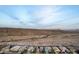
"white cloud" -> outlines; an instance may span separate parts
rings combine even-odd
[[[29,13],[28,10],[30,11],[31,10],[24,8],[26,7],[19,7],[15,9],[14,8],[14,13],[12,13],[10,14],[7,10],[6,14],[5,12],[0,12],[0,18],[1,18],[0,22],[0,26],[14,27],[25,28],[34,28],[49,29],[65,29],[78,28],[78,23],[79,25],[78,21],[79,23],[78,19],[79,21],[79,16],[75,15],[71,15],[73,14],[69,11],[64,10],[64,8],[62,11],[62,7],[56,6],[38,6],[38,9],[36,6],[34,10]],[[75,25],[72,25],[73,24]]]
[[[57,16],[58,18],[61,14],[62,13],[57,11],[61,8],[56,8],[56,6],[52,7],[53,6],[47,6],[45,7],[46,6],[43,7],[38,11],[35,13],[35,16],[37,19],[38,24],[43,25],[49,25],[53,23],[53,22],[58,20]]]
[[[1,20],[0,18],[0,27],[19,27],[17,26],[21,25],[18,20],[13,19],[13,18],[8,15],[4,13],[0,13],[1,18],[0,16]]]
[[[31,17],[26,9],[22,7],[18,7],[16,10],[15,15],[19,20],[17,20],[26,25],[27,24],[32,21],[30,18]]]

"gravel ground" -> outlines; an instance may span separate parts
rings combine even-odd
[[[73,46],[32,46],[18,45],[9,45],[3,46],[5,45],[0,45],[0,50],[1,48],[0,53],[1,54],[78,54],[79,53],[79,49],[75,49],[75,47]],[[2,46],[4,47],[1,47]]]

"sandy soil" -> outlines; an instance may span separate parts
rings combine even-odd
[[[50,36],[44,35],[39,36],[41,35],[34,35],[30,36],[32,35],[24,36],[6,36],[0,37],[0,45],[8,44],[15,45],[29,45],[42,46],[51,46],[49,45],[53,46],[54,45],[55,46],[56,45],[60,46],[58,45],[70,45],[79,46],[79,34],[62,34],[58,35],[48,35]]]
[[[58,46],[62,45],[67,46],[71,45],[75,46],[79,46],[79,33],[75,32],[65,32],[58,30],[36,30],[32,29],[34,30],[31,30],[27,29],[29,30],[23,29],[7,29],[9,30],[4,29],[0,29],[0,45],[10,45],[8,44],[13,45],[27,45],[42,46]]]

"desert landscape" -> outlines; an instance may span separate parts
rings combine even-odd
[[[72,31],[74,30],[60,30],[56,29],[58,30],[53,30],[39,29],[28,29],[14,28],[0,28],[0,53],[11,53],[15,52],[13,53],[25,53],[24,51],[27,50],[27,51],[26,53],[30,53],[34,52],[39,53],[79,53],[79,31],[77,30]],[[39,51],[41,50],[39,49],[44,50],[43,52]],[[9,50],[12,51],[13,51],[13,52],[9,52]],[[28,52],[29,50],[30,52]],[[18,51],[20,52],[17,52]]]

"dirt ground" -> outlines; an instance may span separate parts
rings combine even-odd
[[[55,35],[57,34],[53,35],[54,34],[47,36],[49,35],[34,35],[20,36],[4,36],[0,37],[0,45],[7,45],[5,44],[10,45],[8,44],[13,45],[28,45],[41,46],[57,46],[61,45],[68,46],[68,45],[79,46],[79,34],[71,34],[67,33],[69,34],[59,34]]]
[[[78,33],[76,32],[67,32],[59,30],[41,30],[29,29],[31,30],[27,29],[29,30],[25,29],[6,29],[2,28],[4,29],[0,29],[0,45],[25,45],[40,46],[58,46],[62,45],[67,46],[73,45],[74,46],[79,46],[79,31]]]

